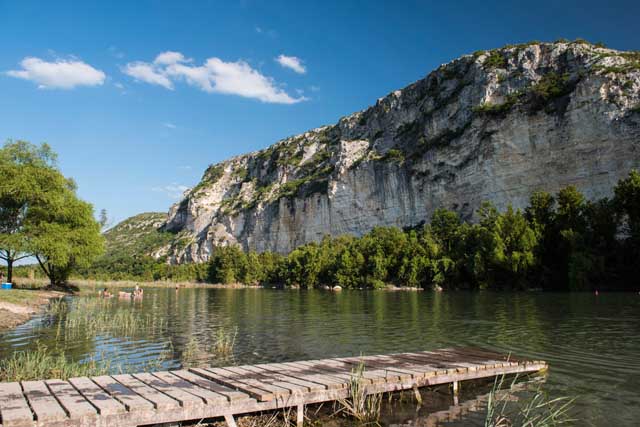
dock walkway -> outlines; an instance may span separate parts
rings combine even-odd
[[[348,397],[350,380],[358,364],[364,364],[365,368],[362,378],[368,394],[405,390],[434,385],[452,383],[455,392],[460,381],[499,376],[504,374],[531,373],[546,369],[546,362],[524,360],[484,350],[455,348],[409,353],[237,366],[218,368],[195,368],[161,372],[73,378],[66,381],[59,380],[31,381],[0,383],[0,427],[41,427],[45,426],[112,427],[150,425],[219,417],[224,417],[230,426],[235,426],[234,415],[284,408],[295,408],[301,425],[305,404],[334,401]]]

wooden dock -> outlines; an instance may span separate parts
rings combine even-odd
[[[547,368],[546,362],[524,360],[483,350],[455,348],[411,353],[238,366],[219,368],[195,368],[161,372],[72,378],[67,381],[57,380],[0,383],[0,427],[52,426],[105,427],[150,425],[220,417],[224,417],[230,426],[235,426],[234,415],[284,408],[295,408],[301,425],[305,405],[347,398],[354,369],[362,362],[366,366],[362,378],[368,394],[405,390],[434,385],[451,383],[455,392],[460,381],[494,377],[504,374],[533,373]]]

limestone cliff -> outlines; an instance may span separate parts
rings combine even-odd
[[[590,198],[608,197],[616,181],[640,165],[640,52],[620,52],[582,42],[557,42],[517,45],[467,55],[441,66],[423,79],[378,100],[374,106],[342,118],[337,124],[316,129],[285,139],[261,151],[239,156],[208,167],[201,182],[172,207],[162,229],[176,233],[172,243],[155,252],[156,257],[167,255],[170,262],[205,261],[217,245],[237,243],[249,250],[286,252],[302,244],[321,239],[324,234],[362,234],[377,225],[411,226],[426,221],[438,206],[452,209],[469,219],[482,201],[490,200],[500,209],[525,206],[534,189],[553,191],[574,184]]]

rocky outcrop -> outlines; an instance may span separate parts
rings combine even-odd
[[[640,53],[615,51],[578,41],[519,45],[467,55],[439,67],[425,78],[378,100],[374,106],[343,118],[335,125],[318,128],[283,140],[263,150],[238,157],[210,166],[197,186],[187,192],[184,198],[171,208],[163,229],[177,234],[174,241],[159,252],[173,263],[206,260],[217,245],[239,244],[246,249],[286,253],[297,246],[321,239],[323,235],[363,234],[376,225],[411,226],[427,221],[438,206],[456,210],[465,218],[472,218],[481,201],[490,200],[501,210],[510,204],[522,208],[534,190],[556,191],[565,186],[574,184],[590,198],[608,197],[618,179],[640,165]]]

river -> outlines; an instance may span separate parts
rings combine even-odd
[[[148,319],[163,319],[161,326],[131,334],[106,333],[66,336],[49,316],[38,316],[26,324],[0,335],[0,357],[7,357],[14,351],[34,348],[38,342],[52,348],[64,349],[66,355],[75,359],[102,358],[110,360],[112,369],[134,371],[162,355],[164,368],[178,368],[185,353],[195,340],[205,346],[221,331],[236,335],[233,363],[239,364],[297,360],[435,349],[456,346],[476,346],[546,361],[551,365],[544,387],[552,396],[576,396],[574,415],[580,419],[579,425],[596,426],[617,426],[636,425],[640,415],[640,295],[629,293],[599,294],[569,293],[420,292],[287,290],[263,289],[147,289],[141,302],[110,300],[104,308],[109,311],[133,310]],[[479,417],[471,418],[456,425],[478,425]]]

